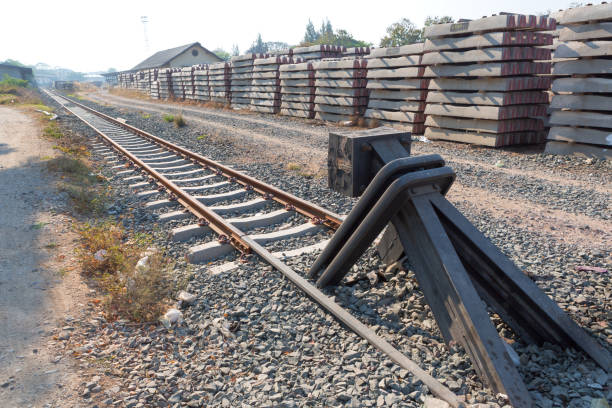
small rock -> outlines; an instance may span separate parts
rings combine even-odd
[[[426,397],[424,403],[423,408],[450,408],[450,405],[446,402],[442,400],[436,398],[430,397]]]

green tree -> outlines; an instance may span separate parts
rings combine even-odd
[[[231,56],[236,56],[240,55],[240,53],[239,48],[237,44],[234,44],[232,47]]]
[[[266,53],[268,52],[268,48],[266,44],[267,43],[264,43],[262,39],[261,34],[258,34],[257,38],[250,48],[245,52],[250,53]]]
[[[229,60],[231,56],[230,53],[220,48],[216,48],[218,49],[213,50],[213,53],[220,58],[225,61],[227,61]]]
[[[6,59],[5,61],[1,62],[1,63],[9,65],[17,66],[22,67],[26,67],[26,65],[16,60],[10,59]]]
[[[303,43],[313,43],[317,40],[318,36],[313,24],[311,20],[309,18],[306,28],[306,32],[305,34]]]
[[[425,19],[424,26],[424,27],[422,31],[422,41],[424,41],[425,37],[425,27],[426,27],[437,24],[441,24],[454,23],[454,19],[452,17],[448,16],[429,16]]]
[[[389,26],[386,30],[387,34],[380,40],[380,47],[394,47],[423,41],[422,40],[422,30],[417,28],[416,25],[406,18],[403,19]]]

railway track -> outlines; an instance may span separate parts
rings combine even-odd
[[[239,261],[247,261],[250,255],[256,254],[281,273],[314,301],[357,334],[427,385],[431,393],[455,407],[466,406],[455,394],[322,292],[304,277],[307,271],[295,271],[282,260],[324,249],[327,239],[314,244],[301,246],[292,242],[292,249],[273,252],[269,248],[270,244],[297,239],[326,231],[332,232],[340,226],[343,217],[219,163],[101,113],[62,95],[46,91],[48,95],[91,128],[100,136],[102,142],[94,144],[94,150],[115,165],[116,173],[143,199],[157,198],[144,204],[151,210],[166,210],[159,215],[159,221],[191,218],[193,222],[172,230],[170,236],[172,240],[185,241],[193,237],[214,236],[205,243],[191,247],[186,256],[190,262],[199,263],[208,262],[236,251],[240,252]],[[236,267],[236,261],[215,267],[219,270],[230,270]],[[246,233],[253,229],[256,233]]]

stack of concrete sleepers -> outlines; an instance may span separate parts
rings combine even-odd
[[[325,58],[336,58],[341,57],[346,48],[344,47],[332,45],[313,45],[315,46],[301,47],[297,47],[292,49],[292,54],[294,59],[299,58],[305,61],[318,60]]]
[[[284,64],[279,67],[279,73],[281,89],[281,97],[280,114],[282,115],[306,118],[313,119],[314,117],[315,79],[315,74],[312,63],[308,62],[302,62],[295,64]]]
[[[189,100],[193,100],[195,91],[194,86],[194,76],[193,76],[195,69],[195,65],[190,67],[186,67],[181,69],[181,79],[184,91],[185,99]]]
[[[162,68],[158,73],[159,89],[159,99],[168,99],[172,97],[172,88],[171,69],[166,68]]]
[[[250,91],[253,74],[254,61],[257,57],[257,55],[253,53],[231,57],[231,107],[234,109],[248,109],[251,102],[250,97]]]
[[[249,96],[250,98],[250,109],[259,112],[277,114],[280,110],[280,94],[281,90],[280,83],[280,68],[281,64],[288,64],[291,60],[286,57],[277,56],[275,57],[255,59],[253,68],[252,79]]]
[[[182,77],[183,73],[182,73],[181,69],[176,68],[173,69],[171,74],[172,84],[172,89],[173,97],[177,99],[185,99],[185,91],[183,85]]]
[[[201,101],[210,101],[210,95],[208,73],[208,65],[198,65],[194,71],[194,99]]]
[[[228,63],[224,62],[208,65],[208,74],[210,97],[211,101],[219,103],[226,104],[230,102],[230,68]]]
[[[315,118],[322,120],[334,122],[347,121],[355,121],[358,117],[363,116],[368,103],[366,83],[366,69],[368,60],[348,58],[337,60],[328,60],[312,63],[315,71],[315,97],[314,102]]]
[[[345,57],[364,57],[370,54],[370,48],[368,47],[351,47],[346,49],[342,52],[342,56]]]
[[[423,78],[424,68],[421,64],[421,59],[423,51],[423,43],[417,43],[398,47],[374,49],[368,57],[367,86],[369,93],[368,107],[364,115],[373,125],[374,121],[391,126],[403,128],[410,131],[414,134],[424,134],[424,110],[429,80]]]
[[[552,44],[552,35],[536,31],[555,30],[555,21],[546,17],[504,14],[461,23],[433,25],[425,29],[424,53],[421,62],[425,66],[424,77],[431,78],[426,103],[425,137],[497,147],[518,144],[541,143],[546,138],[542,120],[537,117],[545,117],[548,101],[547,91],[551,79],[540,75],[550,73],[551,62],[535,62],[550,60],[551,50],[539,47]]]
[[[556,13],[559,23],[565,26],[560,33],[558,46],[555,51],[553,73],[555,77],[552,87],[554,94],[551,103],[550,129],[545,152],[553,154],[574,154],[598,158],[612,159],[612,58],[612,4],[602,4],[575,8]]]

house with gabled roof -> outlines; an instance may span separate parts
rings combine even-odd
[[[157,52],[134,67],[129,71],[138,71],[147,69],[164,68],[178,68],[202,64],[210,64],[223,61],[222,59],[204,47],[199,42],[195,42],[189,44],[161,51]]]

